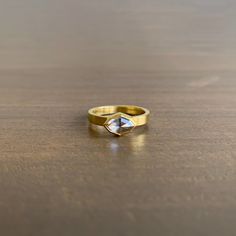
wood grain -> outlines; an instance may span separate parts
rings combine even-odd
[[[50,1],[0,1],[0,188],[0,235],[7,236],[72,236],[76,235],[127,236],[159,235],[166,236],[235,235],[236,205],[236,77],[235,64],[236,59],[235,40],[235,5],[234,1],[188,0],[109,1],[105,0],[93,1],[54,0]],[[135,104],[149,108],[152,113],[149,126],[124,137],[116,138],[105,132],[93,130],[88,126],[86,115],[90,107],[107,104]]]

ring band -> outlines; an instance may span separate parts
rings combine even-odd
[[[113,105],[109,106],[104,106],[92,108],[88,111],[88,120],[93,124],[101,126],[104,126],[109,132],[119,136],[128,133],[133,130],[136,126],[141,126],[147,124],[149,115],[150,113],[148,109],[142,107],[130,105]]]

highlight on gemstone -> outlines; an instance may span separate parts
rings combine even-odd
[[[112,133],[118,135],[122,135],[131,131],[135,126],[133,122],[129,119],[125,117],[121,116],[117,118],[114,118],[110,119],[106,125],[106,128]]]

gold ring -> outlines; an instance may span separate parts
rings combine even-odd
[[[99,126],[103,126],[111,133],[120,136],[127,133],[131,132],[135,127],[140,126],[147,124],[150,112],[148,109],[142,107],[130,105],[112,105],[110,106],[103,106],[92,108],[88,111],[88,119],[91,123]]]

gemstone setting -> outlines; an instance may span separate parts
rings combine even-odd
[[[129,119],[128,115],[120,114],[115,114],[115,115],[109,118],[105,125],[106,129],[110,132],[116,135],[120,136],[127,133],[131,132],[132,130],[135,126],[131,119]]]

